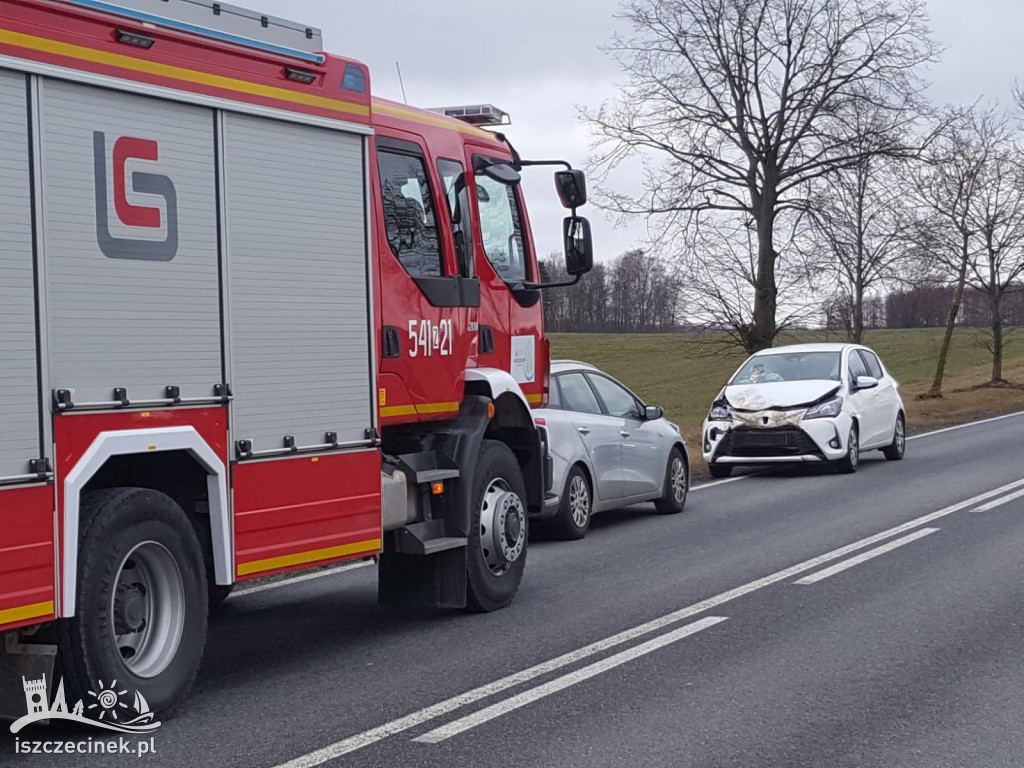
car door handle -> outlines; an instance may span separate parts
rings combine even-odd
[[[624,438],[628,438],[630,434],[629,432],[620,430],[620,436]]]
[[[590,432],[589,428],[583,427],[578,427],[577,430],[581,435],[588,435]]]

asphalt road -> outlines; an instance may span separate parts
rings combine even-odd
[[[532,542],[524,585],[513,607],[491,615],[383,610],[376,606],[373,567],[362,567],[237,594],[213,617],[204,668],[186,709],[154,732],[155,756],[15,756],[8,732],[0,738],[0,766],[118,765],[307,768],[314,766],[779,766],[992,767],[1024,764],[1024,414],[1004,419],[911,439],[903,463],[869,453],[855,476],[799,468],[727,481],[693,491],[684,514],[668,517],[641,507],[600,515],[583,542]],[[93,732],[34,728],[32,738],[85,739]]]

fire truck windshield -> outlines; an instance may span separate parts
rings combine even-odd
[[[522,282],[530,279],[522,228],[522,223],[514,186],[503,184],[483,174],[478,174],[475,179],[478,190],[477,198],[484,249],[488,260],[502,279],[510,283]]]

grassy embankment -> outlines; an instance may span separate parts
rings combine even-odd
[[[707,337],[696,334],[618,335],[608,334],[551,334],[553,358],[570,358],[592,363],[626,384],[648,402],[665,408],[667,417],[680,425],[690,450],[694,470],[703,473],[699,442],[700,425],[715,395],[746,356],[736,349],[708,351]],[[891,373],[899,380],[908,415],[909,432],[954,424],[1006,412],[1024,410],[1024,388],[979,388],[990,378],[991,354],[980,344],[984,334],[976,330],[957,330],[946,369],[942,400],[915,400],[930,385],[942,336],[941,329],[869,331],[864,343],[876,350]],[[1011,333],[1004,361],[1004,378],[1024,386],[1024,333]],[[825,333],[789,334],[778,344],[826,340]],[[843,340],[832,333],[827,340]]]

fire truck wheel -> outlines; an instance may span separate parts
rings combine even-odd
[[[479,612],[493,611],[507,606],[514,598],[520,585],[525,567],[527,536],[526,490],[519,465],[512,451],[503,442],[484,440],[478,457],[472,493],[473,507],[467,555],[467,608]]]
[[[88,701],[89,693],[116,680],[118,687],[140,693],[158,718],[166,716],[184,699],[199,669],[205,644],[207,625],[207,588],[202,554],[194,530],[182,509],[167,495],[150,489],[120,488],[85,493],[82,500],[76,616],[58,622],[58,658],[70,696]]]

